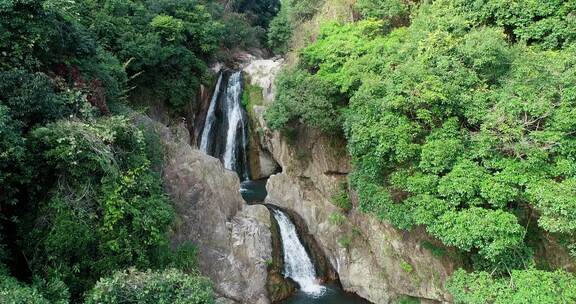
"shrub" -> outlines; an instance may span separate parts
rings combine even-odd
[[[333,225],[339,226],[343,224],[346,220],[346,217],[342,214],[338,212],[333,212],[329,217],[329,222]]]
[[[292,36],[293,27],[291,23],[286,9],[282,9],[278,15],[274,18],[270,24],[268,31],[267,37],[268,45],[276,54],[283,54],[287,52],[289,47],[289,43]]]
[[[269,125],[273,129],[284,129],[288,128],[296,123],[301,123],[310,127],[326,132],[336,133],[341,130],[342,119],[340,113],[340,103],[337,97],[335,88],[328,82],[303,71],[298,70],[293,72],[285,72],[278,77],[277,84],[277,97],[275,102],[266,110],[265,117]]]
[[[16,279],[4,274],[0,274],[0,302],[3,303],[26,304],[51,304],[36,288],[28,286],[18,282]]]
[[[149,272],[139,272],[131,269],[123,272],[117,272],[110,277],[100,279],[86,297],[86,304],[126,304],[133,303],[152,304],[163,303],[186,304],[210,304],[214,303],[214,297],[212,288],[208,279],[195,275],[190,275],[174,269],[169,269],[159,272],[147,271]]]
[[[333,196],[332,197],[332,203],[345,211],[348,211],[352,209],[352,202],[350,196],[348,192],[348,184],[345,182],[340,183],[340,184],[338,192]]]
[[[347,248],[352,244],[352,240],[350,236],[341,236],[337,241],[338,245],[342,247]]]
[[[57,279],[45,280],[35,280],[32,285],[27,285],[8,275],[4,269],[0,268],[0,303],[21,304],[67,304],[69,299],[69,294],[66,285],[61,281]]]
[[[289,0],[286,1],[289,8],[290,18],[297,22],[302,22],[311,19],[317,12],[325,0]]]
[[[407,19],[409,14],[409,1],[405,0],[388,0],[384,1],[380,0],[358,0],[355,5],[361,15],[365,18],[373,18],[386,20],[392,23],[398,23]]]
[[[492,303],[496,304],[519,303],[570,303],[576,301],[576,278],[571,274],[561,270],[550,272],[533,269],[521,270],[512,270],[510,279],[501,279],[492,277],[488,272],[478,272],[468,273],[461,269],[456,271],[447,283],[447,289],[453,294],[455,303],[477,304]]]
[[[411,273],[413,270],[413,266],[409,263],[405,261],[402,261],[400,264],[400,266],[402,269],[403,270],[407,273]]]
[[[173,218],[173,211],[162,189],[160,178],[150,167],[150,161],[146,155],[145,140],[141,131],[128,120],[119,116],[97,120],[89,124],[77,121],[59,121],[34,130],[32,134],[31,143],[40,156],[42,166],[51,167],[51,171],[40,170],[39,180],[54,187],[47,199],[40,200],[25,229],[25,239],[35,247],[25,247],[26,254],[34,261],[30,266],[39,274],[57,273],[68,285],[74,297],[78,297],[101,276],[115,270],[131,266],[146,268],[162,266],[159,259],[168,249],[167,230]],[[56,185],[52,180],[59,180]]]

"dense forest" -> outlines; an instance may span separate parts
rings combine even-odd
[[[174,217],[173,209],[163,189],[158,169],[163,157],[157,134],[134,123],[135,109],[145,110],[148,104],[162,104],[176,114],[182,113],[186,106],[194,106],[199,84],[212,82],[207,70],[210,62],[225,59],[228,49],[266,46],[265,28],[280,4],[274,1],[229,1],[225,4],[215,1],[190,0],[130,1],[1,0],[0,8],[0,303],[63,303],[84,301],[92,303],[212,303],[213,297],[210,282],[198,274],[195,264],[195,247],[189,243],[172,250],[168,243],[168,232]]]
[[[456,303],[576,303],[576,278],[572,272],[548,261],[543,242],[552,242],[576,260],[576,1],[426,0],[229,0],[0,0],[0,303],[215,303],[212,283],[198,270],[197,249],[191,242],[173,248],[168,239],[176,214],[162,183],[161,170],[164,154],[158,133],[137,123],[137,117],[158,104],[176,118],[199,108],[198,93],[201,84],[211,88],[215,80],[208,67],[214,62],[230,62],[233,50],[264,49],[289,59],[276,81],[277,97],[264,114],[269,127],[292,140],[298,128],[309,128],[345,141],[354,169],[348,180],[359,204],[353,207],[348,196],[335,200],[343,210],[337,221],[346,221],[346,209],[355,208],[406,232],[421,227],[444,246],[432,250],[455,249],[463,265],[445,284]],[[318,17],[323,4],[333,2],[353,11],[346,21]],[[303,30],[303,23],[319,22],[319,32]]]
[[[405,230],[420,226],[444,244],[458,249],[467,266],[453,275],[447,286],[457,303],[571,303],[576,301],[576,277],[562,269],[554,269],[538,251],[542,241],[553,237],[576,259],[576,3],[568,1],[439,0],[435,1],[359,0],[355,4],[356,14],[351,22],[325,22],[304,47],[290,49],[293,28],[312,11],[299,3],[283,7],[278,17],[272,21],[269,37],[271,45],[278,52],[296,52],[297,61],[279,77],[277,99],[266,114],[269,125],[289,136],[302,125],[345,138],[355,169],[350,182],[359,195],[359,209]]]

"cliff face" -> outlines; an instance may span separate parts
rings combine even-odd
[[[332,266],[338,273],[341,283],[345,290],[353,292],[375,303],[390,303],[403,296],[419,297],[422,303],[450,301],[450,297],[443,287],[445,281],[457,265],[448,248],[433,249],[438,244],[419,228],[410,232],[397,230],[390,225],[352,208],[348,213],[332,204],[332,197],[341,191],[347,180],[347,176],[351,169],[350,160],[346,152],[344,140],[329,138],[312,130],[300,129],[294,140],[289,140],[270,130],[262,117],[266,106],[255,106],[254,111],[257,115],[257,122],[261,131],[260,144],[271,153],[275,160],[282,166],[283,172],[272,176],[267,184],[268,196],[266,202],[294,212],[300,216],[308,228],[309,233],[314,236]],[[262,86],[267,104],[273,102],[274,94],[272,84],[276,74],[269,74],[271,82],[255,81],[253,84]],[[262,75],[268,69],[246,69],[246,73]],[[260,62],[249,66],[263,66]],[[338,219],[338,214],[345,216]]]
[[[199,251],[199,262],[201,271],[213,281],[217,295],[221,297],[219,302],[228,303],[264,304],[269,303],[266,290],[267,270],[267,262],[271,259],[272,253],[270,227],[270,213],[265,206],[249,206],[245,204],[239,192],[240,186],[239,179],[235,173],[224,169],[220,161],[192,148],[189,144],[190,140],[188,131],[182,123],[176,128],[174,133],[164,126],[143,117],[143,123],[158,130],[166,149],[163,176],[167,191],[175,206],[177,217],[171,239],[174,245],[188,241],[195,244]]]

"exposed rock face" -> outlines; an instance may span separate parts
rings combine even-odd
[[[262,59],[257,59],[251,56],[247,62],[247,63],[243,69],[250,77],[251,84],[256,85],[263,88],[263,97],[266,102],[272,102],[275,97],[275,78],[281,68],[284,61],[282,58]]]
[[[444,282],[456,267],[453,257],[444,256],[436,257],[430,250],[423,248],[424,244],[439,244],[420,229],[409,232],[401,231],[366,214],[360,213],[354,209],[347,214],[345,220],[338,222],[334,220],[334,214],[344,212],[331,202],[331,198],[339,191],[341,184],[347,180],[347,175],[351,170],[350,159],[346,152],[344,139],[328,138],[313,130],[299,129],[294,141],[290,141],[267,128],[263,116],[266,106],[254,107],[259,127],[262,131],[260,138],[262,147],[270,152],[283,169],[283,173],[272,176],[267,183],[268,197],[266,202],[297,213],[304,221],[309,231],[316,239],[332,266],[337,271],[344,290],[353,292],[375,303],[394,303],[398,297],[405,295],[420,298],[422,303],[429,303],[449,301],[451,296],[444,290]],[[263,91],[273,97],[274,89],[261,80]]]
[[[262,129],[259,128],[260,124],[256,121],[258,116],[256,111],[261,111],[262,107],[255,105],[252,109],[248,109],[248,114],[251,120],[250,123],[251,134],[250,143],[250,161],[251,175],[253,179],[259,179],[266,178],[280,171],[280,169],[277,163],[272,156],[262,145]],[[243,64],[244,66],[243,70],[248,76],[247,78],[251,84],[263,88],[262,93],[262,97],[265,103],[269,103],[273,101],[275,97],[275,76],[279,71],[283,62],[283,58],[263,59],[257,59],[253,56],[247,54],[246,60]]]
[[[422,247],[427,242],[433,242],[422,230],[408,232],[400,231],[368,215],[352,210],[342,223],[334,223],[331,216],[342,211],[332,204],[325,193],[315,186],[313,181],[302,176],[292,176],[283,172],[271,177],[267,184],[268,196],[266,202],[291,210],[300,215],[308,228],[310,234],[314,236],[322,248],[327,258],[337,272],[344,289],[355,293],[375,303],[389,303],[402,295],[414,296],[425,300],[446,301],[450,299],[448,294],[443,290],[443,283],[455,267],[447,257],[436,257],[428,250]]]
[[[224,169],[220,161],[191,148],[189,134],[182,124],[173,133],[165,127],[148,119],[143,119],[147,125],[153,125],[159,130],[166,149],[166,154],[163,175],[167,191],[175,205],[177,218],[171,239],[174,245],[189,241],[197,245],[199,253],[200,270],[213,281],[216,292],[221,298],[218,302],[225,303],[268,304],[266,289],[267,273],[267,261],[271,259],[270,213],[265,206],[249,206],[245,204],[239,192],[240,184],[236,173]]]

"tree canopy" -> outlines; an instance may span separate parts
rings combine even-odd
[[[136,124],[134,108],[159,105],[171,116],[183,115],[199,107],[196,98],[200,85],[211,81],[207,66],[227,48],[259,45],[264,35],[262,28],[277,10],[276,1],[259,1],[254,5],[240,1],[240,6],[229,11],[220,1],[204,0],[130,0],[126,1],[106,0],[0,0],[0,303],[79,303],[99,280],[91,299],[98,302],[109,301],[113,291],[97,289],[108,284],[120,294],[139,300],[143,291],[163,289],[163,300],[177,299],[187,303],[212,303],[212,290],[209,283],[196,272],[195,257],[196,250],[191,243],[173,249],[168,243],[168,233],[174,219],[174,210],[164,190],[160,176],[163,148],[155,131]],[[125,279],[143,290],[124,290],[113,282]],[[166,284],[182,284],[180,289],[165,289]],[[121,272],[129,268],[152,272]],[[148,303],[158,303],[151,297]]]
[[[356,6],[364,19],[349,23],[323,23],[317,39],[299,51],[299,62],[278,79],[278,96],[265,115],[272,128],[284,130],[304,125],[332,133],[343,132],[355,168],[350,180],[359,197],[359,208],[405,230],[423,224],[428,232],[446,245],[456,247],[471,259],[473,269],[504,277],[495,279],[486,274],[472,274],[473,278],[495,285],[514,279],[524,280],[517,288],[497,296],[497,303],[521,303],[533,283],[529,277],[539,273],[526,269],[534,264],[533,249],[527,245],[527,227],[535,213],[541,233],[555,233],[576,258],[574,221],[576,194],[573,190],[576,164],[575,152],[576,86],[575,46],[573,42],[574,7],[563,1],[520,2],[443,0],[427,2],[360,0]],[[463,303],[473,303],[472,298],[487,295],[459,293],[455,289],[464,287],[456,284],[452,290]],[[301,100],[292,92],[314,92],[331,98]],[[554,280],[559,279],[574,284],[571,276],[559,271],[544,274]],[[567,295],[551,292],[547,299],[561,299]],[[483,297],[476,303],[492,303],[495,299]],[[322,123],[327,115],[333,118],[332,124]],[[465,273],[458,273],[457,281],[465,277]],[[289,82],[291,78],[307,80]]]

